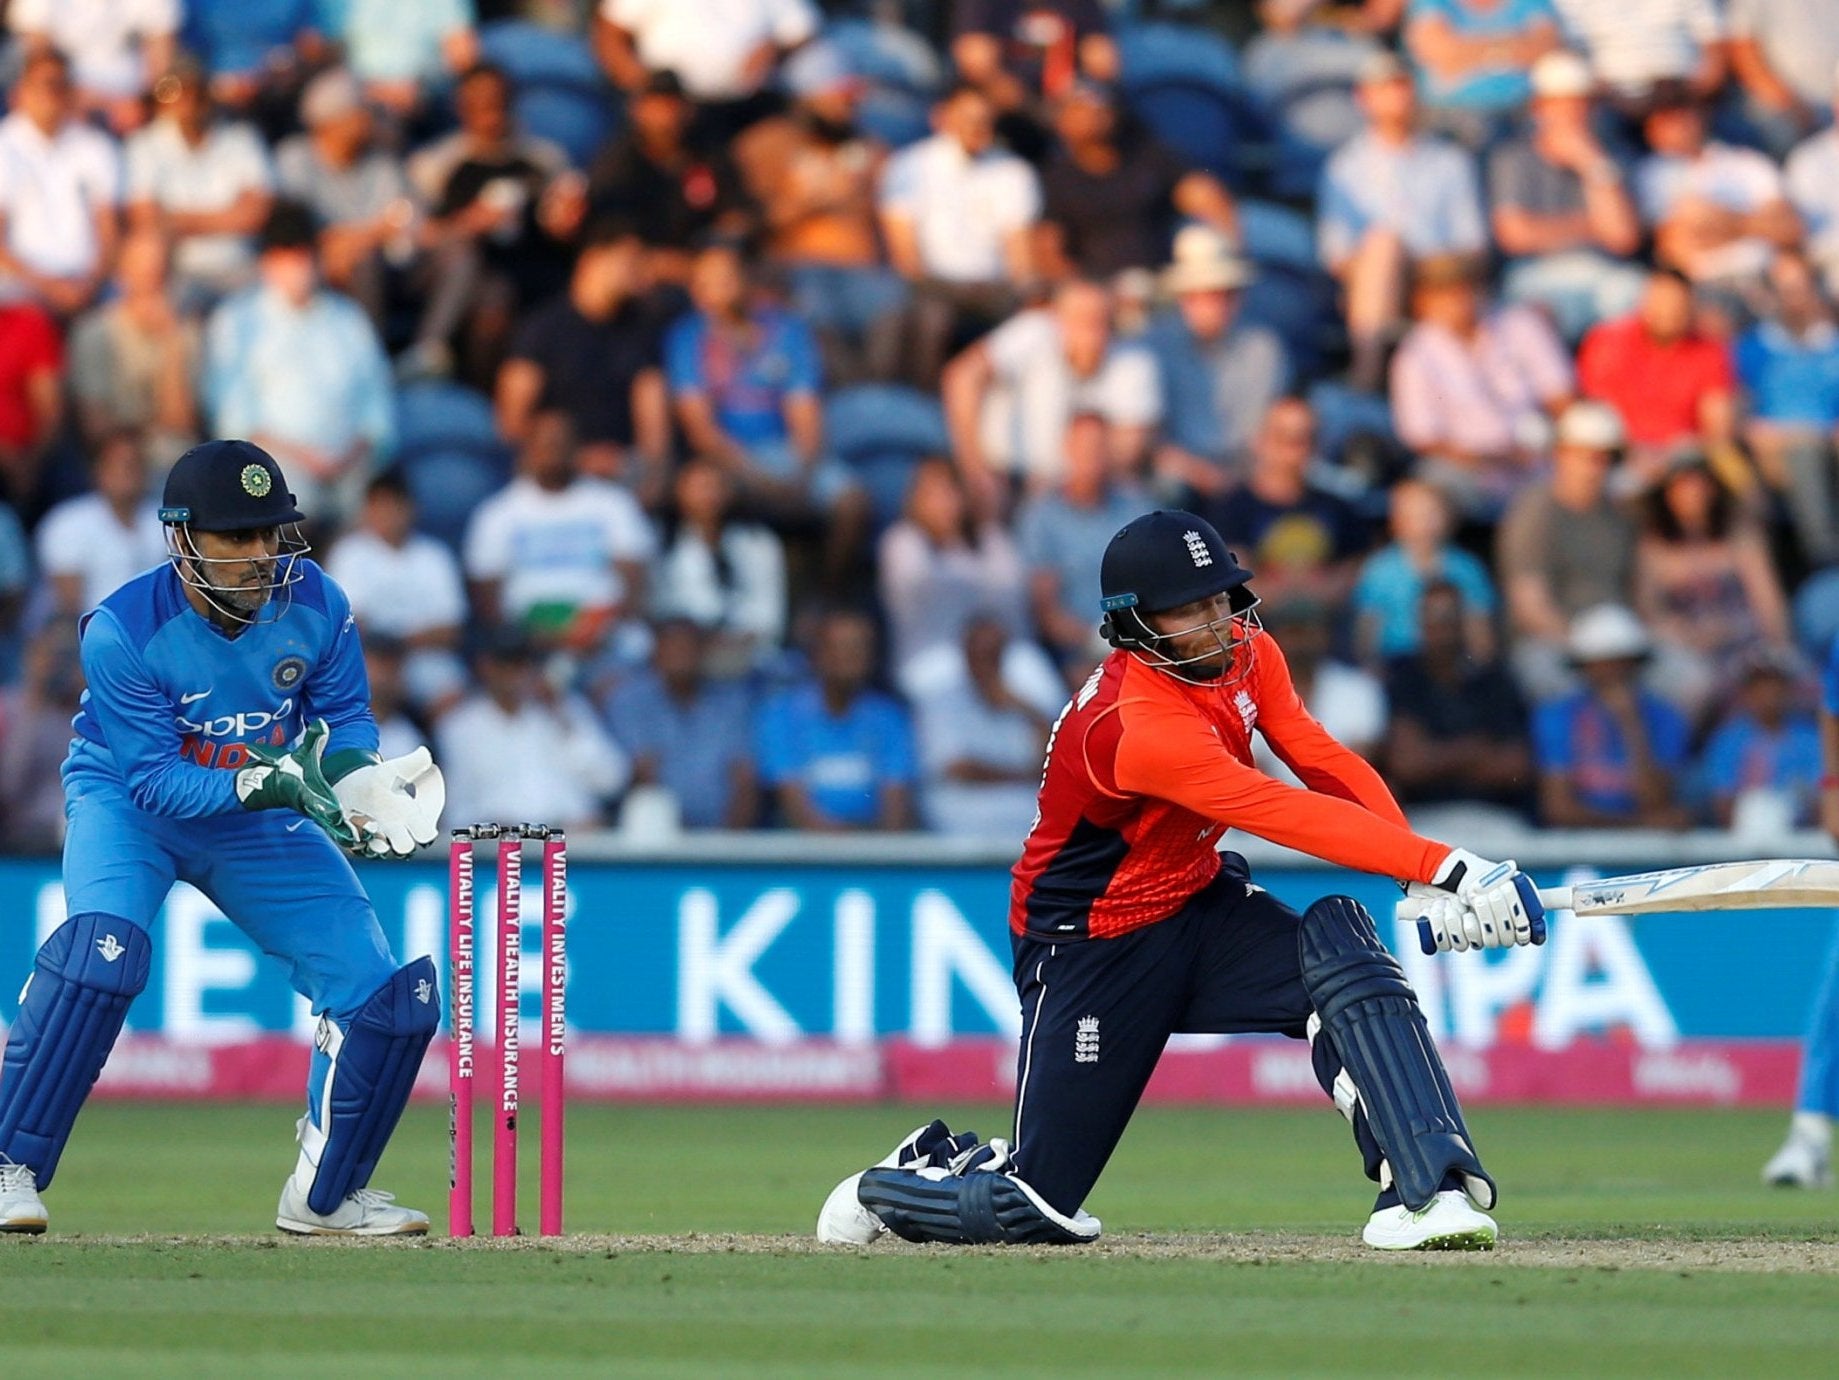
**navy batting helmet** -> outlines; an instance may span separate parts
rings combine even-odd
[[[1156,648],[1164,639],[1140,615],[1164,611],[1227,593],[1231,618],[1240,627],[1221,643],[1229,654],[1257,631],[1254,609],[1258,601],[1249,588],[1252,572],[1240,565],[1215,528],[1201,516],[1181,510],[1157,510],[1134,519],[1114,535],[1107,547],[1101,563],[1101,633],[1113,647],[1155,654],[1157,665],[1165,669],[1210,659],[1214,652],[1179,660]]]
[[[286,526],[303,520],[277,462],[265,450],[243,439],[208,440],[187,450],[175,463],[166,480],[159,519],[169,525],[184,525],[198,531],[227,532]]]

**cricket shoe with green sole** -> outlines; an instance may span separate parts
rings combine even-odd
[[[396,1205],[392,1194],[367,1188],[350,1193],[333,1213],[324,1215],[314,1212],[307,1202],[307,1194],[298,1188],[294,1176],[289,1175],[282,1191],[277,1211],[276,1226],[284,1232],[299,1235],[374,1236],[425,1235],[429,1229],[429,1219],[425,1213]]]
[[[1465,1251],[1494,1249],[1499,1231],[1493,1219],[1473,1206],[1466,1194],[1458,1190],[1442,1190],[1422,1209],[1414,1210],[1402,1204],[1375,1211],[1362,1232],[1364,1243],[1380,1250]]]
[[[0,1233],[42,1235],[48,1227],[48,1214],[37,1191],[34,1172],[31,1168],[0,1157]]]

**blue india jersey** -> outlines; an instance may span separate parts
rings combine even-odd
[[[274,596],[283,606],[265,608],[257,621],[233,639],[191,607],[178,574],[167,564],[136,577],[110,595],[81,622],[81,659],[87,682],[73,726],[75,735],[63,771],[67,782],[85,774],[120,785],[139,809],[163,817],[200,817],[238,811],[233,771],[249,764],[248,745],[284,746],[296,741],[307,721],[324,717],[330,728],[327,755],[353,749],[376,751],[378,740],[357,629],[346,595],[315,563],[301,558],[296,582]]]

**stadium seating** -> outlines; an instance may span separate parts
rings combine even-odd
[[[888,523],[899,513],[911,471],[918,461],[930,455],[949,453],[950,447],[942,406],[937,398],[909,387],[887,384],[863,384],[837,390],[827,401],[826,420],[830,449],[851,468],[871,494],[878,524]]]

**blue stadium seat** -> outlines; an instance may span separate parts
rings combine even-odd
[[[866,85],[858,111],[858,123],[868,134],[897,149],[930,135],[930,108],[942,77],[937,57],[918,34],[894,25],[864,20],[835,20],[825,28],[824,39],[842,52],[853,71],[864,78]]]
[[[399,387],[395,396],[395,419],[399,445],[407,446],[433,442],[456,442],[464,444],[497,444],[500,440],[491,401],[482,394],[457,382],[428,378]]]
[[[1330,354],[1344,343],[1334,281],[1316,268],[1302,268],[1280,261],[1258,261],[1256,278],[1245,288],[1240,317],[1247,322],[1264,325],[1275,332],[1283,342],[1294,371],[1304,377],[1314,376],[1324,368]]]
[[[529,135],[550,141],[562,148],[575,168],[587,168],[598,149],[620,128],[620,116],[611,100],[600,87],[588,87],[541,78],[520,86],[515,99],[515,114],[520,125]]]
[[[871,495],[879,526],[897,517],[913,467],[923,458],[951,453],[942,406],[936,397],[906,386],[886,384],[861,384],[837,390],[826,402],[826,428],[830,449],[854,471]]]
[[[482,56],[504,68],[516,84],[515,112],[526,132],[559,145],[577,167],[586,166],[595,152],[617,128],[620,112],[614,95],[585,40],[515,19],[485,25],[479,33]]]
[[[511,450],[498,435],[490,400],[461,384],[428,379],[401,387],[396,393],[397,463],[415,499],[420,529],[457,548],[473,508],[507,482],[511,468]]]
[[[1121,64],[1121,79],[1126,86],[1178,78],[1212,86],[1224,92],[1242,89],[1242,76],[1237,55],[1226,39],[1208,29],[1166,22],[1122,25],[1114,32]]]
[[[568,82],[594,85],[604,79],[590,47],[583,38],[551,30],[525,21],[511,20],[489,23],[479,30],[481,56],[503,68],[518,82]]]
[[[1243,254],[1260,264],[1279,264],[1305,272],[1319,269],[1315,232],[1312,222],[1306,214],[1276,203],[1247,198],[1239,201],[1237,206]]]
[[[1207,79],[1172,74],[1148,80],[1128,80],[1125,87],[1125,103],[1155,136],[1191,166],[1212,172],[1239,192],[1260,185],[1269,169],[1274,149],[1274,131],[1253,97],[1243,90],[1223,87]]]

